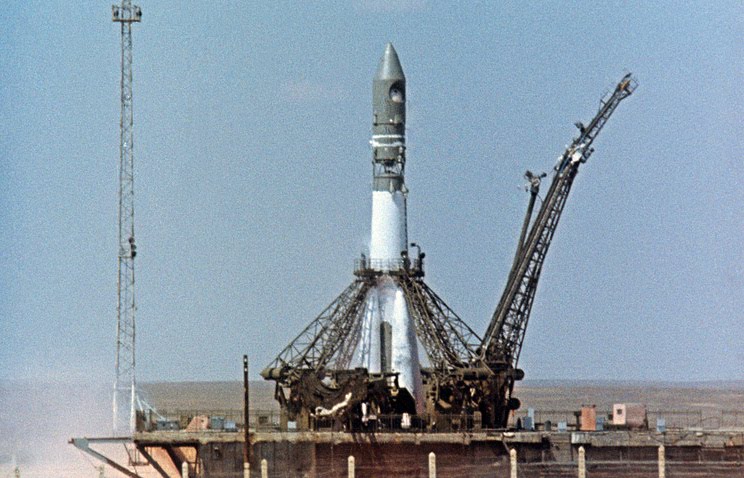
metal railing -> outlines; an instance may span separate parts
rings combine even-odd
[[[177,409],[173,410],[158,410],[159,417],[150,417],[144,421],[143,431],[199,431],[210,430],[227,431],[244,429],[245,423],[243,409]],[[259,431],[278,430],[280,425],[280,413],[276,410],[250,410],[249,423],[250,428]]]
[[[396,272],[405,270],[416,271],[421,269],[422,265],[422,259],[375,259],[365,258],[363,259],[356,259],[354,262],[354,273],[357,274],[373,271],[384,272]]]
[[[699,409],[695,410],[647,410],[646,415],[649,429],[656,429],[659,420],[663,421],[664,427],[667,430],[702,429],[707,430],[732,429],[744,428],[744,410],[716,410],[712,411]],[[566,423],[568,430],[575,430],[577,426],[577,410],[541,410],[534,410],[533,421],[536,428],[545,430],[546,423],[550,422],[553,431],[560,422]],[[529,412],[525,410],[520,410],[509,418],[509,428],[518,428],[518,424],[524,424]],[[603,419],[604,428],[612,428],[611,411],[596,409],[596,419]]]
[[[480,414],[438,414],[435,419],[427,415],[411,415],[405,418],[401,415],[381,415],[368,417],[364,420],[359,417],[311,417],[309,426],[310,430],[319,431],[399,433],[404,432],[448,433],[470,431],[495,431],[482,428]],[[147,416],[139,431],[203,431],[208,430],[235,431],[244,429],[244,418],[242,409],[177,409],[169,411],[160,410],[158,416]],[[663,419],[665,430],[701,430],[744,429],[744,410],[718,410],[714,411],[692,410],[651,410],[646,413],[649,430],[656,430],[657,419]],[[536,430],[546,430],[548,421],[552,431],[556,431],[559,422],[566,422],[568,432],[577,430],[577,419],[575,410],[534,410],[532,422]],[[263,432],[279,431],[282,427],[281,414],[278,410],[255,409],[250,411],[249,425],[252,430]],[[527,410],[521,410],[509,418],[508,429],[517,429],[519,424],[525,429]],[[597,410],[596,416],[604,419],[604,430],[613,428],[608,411]],[[298,423],[289,421],[287,430],[291,432],[300,430]]]
[[[481,420],[479,415],[451,414],[453,415],[438,415],[434,421],[427,416],[409,415],[387,415],[371,416],[364,419],[360,417],[312,417],[310,421],[310,429],[314,431],[387,432],[456,432],[481,429]],[[244,420],[243,411],[238,409],[214,410],[177,409],[170,411],[159,411],[160,417],[149,417],[141,431],[228,431],[236,431],[244,428]],[[281,430],[281,413],[275,410],[250,410],[249,425],[251,429],[265,432]],[[298,423],[289,421],[287,431],[299,431]]]
[[[315,418],[310,427],[316,431],[343,431],[364,433],[368,432],[377,433],[454,433],[468,431],[484,430],[481,426],[481,417],[477,415],[456,414],[448,415],[438,414],[435,420],[425,415],[390,415],[375,415],[364,419],[360,418],[346,419],[330,417]]]

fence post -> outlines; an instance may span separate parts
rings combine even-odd
[[[586,478],[586,473],[585,454],[585,450],[583,446],[580,446],[578,452],[579,453],[578,458],[578,478]]]
[[[181,472],[182,478],[189,478],[189,473],[188,462],[183,460],[181,468]]]
[[[510,458],[510,478],[518,478],[517,461],[517,453],[516,449],[512,448],[509,452]]]
[[[350,455],[348,458],[348,478],[355,478],[355,460],[354,456]]]
[[[666,478],[665,467],[665,446],[661,445],[658,449],[658,474],[659,478]]]
[[[436,470],[436,456],[434,452],[430,452],[428,456],[429,476],[429,478],[436,478],[437,473]]]
[[[268,464],[266,459],[262,459],[261,462],[261,477],[264,478],[268,478]]]

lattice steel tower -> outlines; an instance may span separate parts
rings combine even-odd
[[[116,339],[116,375],[113,396],[113,430],[115,435],[130,435],[134,430],[138,402],[135,377],[135,273],[134,262],[136,251],[134,230],[133,149],[132,74],[132,38],[131,29],[132,23],[141,21],[141,8],[132,5],[130,0],[122,0],[121,5],[112,6],[112,20],[121,24],[121,105],[120,128],[119,208],[118,217],[119,225],[117,326]]]

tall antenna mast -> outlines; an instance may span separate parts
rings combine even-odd
[[[113,430],[115,435],[131,435],[135,429],[137,396],[135,378],[135,276],[134,259],[136,255],[134,228],[133,149],[132,76],[132,40],[131,27],[132,23],[141,21],[141,9],[137,6],[132,6],[131,0],[122,0],[121,5],[112,6],[113,21],[121,24],[121,93],[120,146],[118,234],[119,243],[118,258],[118,290],[116,352],[116,374],[113,397]]]

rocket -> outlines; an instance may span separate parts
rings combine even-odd
[[[407,190],[404,183],[405,161],[405,120],[406,80],[396,52],[392,44],[388,43],[373,82],[373,130],[371,142],[373,153],[373,201],[370,252],[371,264],[373,268],[388,271],[399,267],[401,259],[401,251],[407,250],[406,202]]]
[[[367,368],[370,373],[389,372],[397,373],[399,386],[408,390],[416,402],[417,410],[423,412],[424,397],[415,327],[409,313],[407,301],[401,288],[391,275],[405,267],[401,253],[408,250],[406,199],[408,191],[404,179],[406,155],[405,138],[405,120],[406,80],[397,54],[392,44],[388,43],[373,81],[373,129],[371,137],[373,176],[371,235],[369,257],[369,268],[380,273],[377,284],[370,292],[367,299],[362,338],[358,354],[360,365]]]

